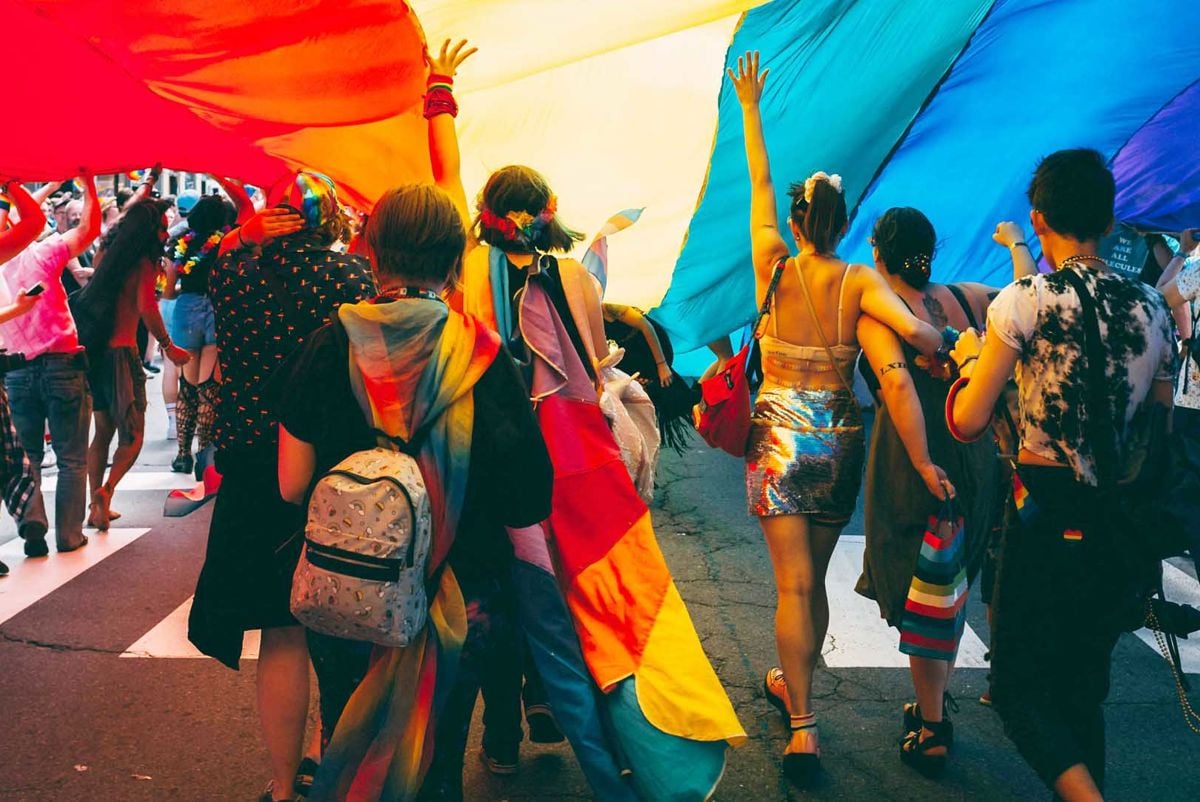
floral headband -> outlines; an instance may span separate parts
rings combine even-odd
[[[811,175],[804,183],[804,201],[811,204],[816,185],[819,181],[823,181],[831,185],[839,194],[843,192],[842,183],[842,177],[838,174],[830,175],[822,171],[818,171]]]
[[[520,210],[511,211],[502,217],[485,205],[481,207],[480,222],[483,227],[500,232],[505,240],[525,245],[531,244],[544,229],[555,217],[557,210],[557,197],[552,195],[543,210],[535,216],[526,211]]]

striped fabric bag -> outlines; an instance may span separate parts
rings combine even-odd
[[[957,514],[951,501],[947,501],[939,514],[930,516],[919,554],[900,625],[900,652],[910,655],[953,662],[965,624],[965,605],[968,592],[968,585],[964,559],[964,529],[962,516]]]

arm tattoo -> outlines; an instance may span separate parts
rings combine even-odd
[[[931,293],[927,293],[923,297],[924,308],[930,316],[933,327],[940,329],[948,326],[948,319],[941,303]]]
[[[893,362],[885,365],[878,371],[881,378],[893,370],[900,369],[906,369],[910,366],[905,362]]]

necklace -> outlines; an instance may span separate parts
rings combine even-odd
[[[1071,265],[1084,265],[1088,262],[1097,262],[1105,268],[1109,267],[1107,261],[1100,257],[1093,255],[1080,254],[1074,255],[1063,260],[1056,269],[1061,270]]]
[[[379,292],[379,298],[389,298],[394,300],[407,299],[418,299],[438,301],[444,303],[444,299],[437,293],[430,289],[417,287],[396,287],[392,288],[385,288]]]

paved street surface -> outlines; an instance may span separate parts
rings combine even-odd
[[[6,732],[0,744],[0,800],[253,800],[268,779],[253,706],[254,638],[248,638],[243,671],[236,673],[196,654],[186,641],[187,610],[203,555],[210,507],[182,520],[164,520],[160,511],[168,488],[188,485],[187,479],[168,473],[174,445],[164,442],[165,424],[157,382],[152,380],[148,445],[140,465],[118,492],[115,505],[125,516],[109,534],[92,534],[90,545],[76,553],[25,562],[11,520],[0,523],[0,556],[13,570],[0,584],[0,705]],[[960,702],[952,764],[941,783],[924,781],[896,759],[901,704],[913,695],[896,636],[879,621],[875,606],[852,593],[863,548],[861,518],[850,525],[835,554],[829,582],[833,622],[816,684],[826,776],[811,798],[857,800],[1028,799],[1048,796],[1005,739],[996,716],[975,701],[986,686],[987,623],[975,598],[952,690]],[[702,639],[752,739],[731,755],[718,800],[777,800],[794,798],[778,775],[786,728],[761,697],[761,676],[774,661],[773,592],[770,567],[757,524],[746,516],[739,462],[696,445],[683,457],[666,454],[654,513],[658,536]],[[1118,800],[1200,800],[1200,739],[1184,727],[1168,669],[1146,639],[1127,635],[1117,648],[1108,713],[1110,798]],[[475,730],[467,766],[468,800],[563,800],[591,798],[568,747],[524,747],[520,775],[504,781],[487,776],[475,757],[479,735]],[[1176,598],[1200,602],[1192,568],[1181,563],[1166,569]],[[1182,644],[1200,703],[1200,640]]]

